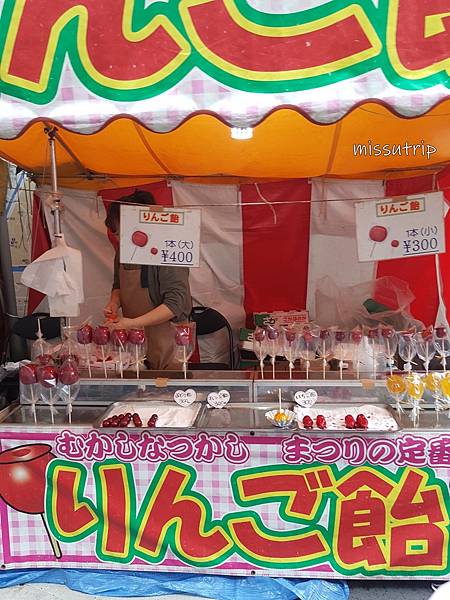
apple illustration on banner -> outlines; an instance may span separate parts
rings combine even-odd
[[[50,461],[57,457],[51,452],[51,446],[37,443],[8,449],[0,453],[0,499],[17,512],[40,515],[47,535],[51,544],[54,555],[59,559],[62,555],[58,541],[50,534],[45,515],[46,470]]]

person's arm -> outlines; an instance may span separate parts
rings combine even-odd
[[[173,319],[175,314],[164,304],[160,304],[159,306],[146,313],[138,318],[132,319],[133,323],[133,328],[141,328],[158,325],[164,323]]]
[[[157,307],[139,317],[132,319],[123,319],[117,320],[114,324],[114,328],[140,328],[158,325],[171,320],[182,322],[188,320],[192,309],[192,304],[189,283],[189,269],[181,267],[161,267],[159,270],[159,295],[163,301]]]

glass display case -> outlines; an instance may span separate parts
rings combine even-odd
[[[253,374],[248,372],[190,371],[187,379],[171,377],[180,373],[147,372],[145,378],[135,379],[82,379],[77,398],[72,404],[70,427],[101,426],[102,421],[112,412],[147,410],[146,406],[155,408],[163,406],[166,413],[170,408],[177,409],[179,414],[192,403],[200,406],[195,412],[195,419],[182,423],[181,428],[196,428],[208,421],[204,416],[209,401],[213,402],[214,398],[224,394],[229,405],[241,404],[250,405],[253,400]],[[0,422],[5,425],[21,426],[26,425],[52,425],[59,426],[68,424],[68,405],[58,396],[52,407],[38,399],[34,408],[30,402],[26,400],[10,407],[0,414]],[[172,409],[171,414],[179,416]],[[177,394],[178,404],[174,401]]]

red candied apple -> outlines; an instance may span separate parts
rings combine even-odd
[[[381,330],[381,334],[383,338],[387,339],[391,339],[393,338],[395,334],[395,330],[391,327],[383,327]]]
[[[128,337],[128,341],[133,344],[138,345],[143,345],[145,342],[145,331],[142,329],[131,329],[129,332]]]
[[[29,385],[37,383],[38,380],[37,375],[37,365],[31,363],[26,365],[22,365],[19,370],[19,379],[22,384]]]
[[[313,427],[313,422],[312,418],[308,415],[305,415],[303,418],[302,422],[305,429],[312,429]]]
[[[93,333],[93,339],[94,343],[100,346],[102,346],[107,345],[110,339],[110,330],[105,326],[99,326],[97,327],[96,327]]]
[[[61,364],[65,363],[66,361],[70,361],[75,362],[78,367],[80,358],[75,354],[64,353],[59,356],[59,357]]]
[[[436,335],[437,338],[441,339],[446,337],[447,333],[447,331],[445,327],[441,326],[440,327],[436,327],[435,331]]]
[[[329,338],[330,336],[330,331],[327,329],[322,329],[320,332],[320,339],[324,340]]]
[[[279,335],[279,331],[276,329],[272,327],[269,327],[267,332],[268,338],[268,339],[272,341],[276,341],[278,339]]]
[[[142,421],[140,415],[136,413],[134,413],[132,417],[133,423],[135,426],[136,427],[142,427]]]
[[[348,429],[353,429],[356,427],[356,423],[354,417],[351,415],[346,415],[345,418],[345,427]]]
[[[258,342],[258,343],[262,343],[264,341],[266,334],[265,330],[263,329],[256,329],[254,333],[254,340]],[[177,345],[184,345],[182,344],[177,342]],[[177,330],[177,334],[178,336],[178,332]]]
[[[317,415],[316,420],[317,427],[321,429],[326,429],[327,426],[325,417],[322,415]]]
[[[313,338],[313,336],[310,331],[305,331],[303,334],[304,341],[307,343],[308,343],[312,342]]]
[[[368,338],[371,339],[375,339],[379,336],[379,332],[378,328],[373,328],[368,330]]]
[[[338,330],[338,331],[335,332],[335,337],[336,341],[341,342],[345,341],[346,335],[346,333],[347,332]]]
[[[42,354],[38,356],[37,356],[35,360],[40,365],[46,365],[52,362],[53,360],[52,356],[49,354]]]
[[[156,423],[158,419],[158,415],[154,414],[150,417],[150,418],[147,425],[148,425],[148,427],[152,428],[156,426]]]
[[[431,341],[433,337],[433,331],[434,331],[432,326],[430,326],[428,327],[422,331],[422,339],[425,341]]]
[[[363,335],[362,331],[360,329],[356,329],[351,332],[351,338],[353,343],[358,344],[362,341]]]
[[[59,381],[64,385],[73,385],[77,383],[80,378],[78,369],[77,364],[73,361],[66,361],[59,370],[58,377],[59,375]]]
[[[185,329],[181,330],[177,329],[175,336],[175,341],[176,345],[181,346],[188,346],[190,342],[190,338],[189,331]]]
[[[117,347],[123,347],[127,341],[128,339],[128,334],[127,330],[123,329],[116,329],[111,332],[111,334],[110,338],[113,345]]]
[[[49,389],[54,387],[57,382],[58,376],[56,367],[52,365],[45,365],[47,366],[42,366],[38,368],[37,373],[39,383],[45,388]]]
[[[80,344],[85,345],[89,344],[92,342],[93,336],[93,328],[88,324],[86,324],[80,328],[77,332],[77,340]]]
[[[291,343],[295,341],[296,336],[296,332],[294,331],[289,331],[289,330],[285,332],[285,337],[287,342]]]
[[[368,421],[365,415],[361,414],[358,414],[357,416],[356,423],[357,427],[363,429],[367,429],[368,427]]]

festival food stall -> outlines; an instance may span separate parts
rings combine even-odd
[[[57,351],[38,335],[30,361],[20,366],[21,399],[0,413],[0,558],[3,569],[53,566],[321,578],[448,578],[450,453],[448,360],[450,347],[444,292],[440,290],[433,323],[420,323],[404,311],[383,305],[375,286],[362,321],[321,311],[304,324],[270,323],[254,328],[251,342],[258,366],[252,371],[192,371],[188,364],[196,345],[192,324],[173,327],[180,369],[177,373],[143,373],[143,331],[110,331],[99,322],[66,323],[64,340]],[[450,158],[446,15],[419,2],[356,3],[337,11],[332,4],[276,15],[233,0],[152,4],[144,9],[132,1],[110,11],[103,2],[51,6],[37,1],[2,4],[5,33],[2,58],[0,155],[25,169],[39,183],[54,218],[52,260],[68,256],[59,242],[65,226],[61,213],[61,188],[103,190],[170,180],[208,184],[255,183],[307,177],[394,180],[426,174],[424,187],[386,196],[361,195],[350,205],[357,218],[353,242],[355,262],[436,259],[436,288],[444,278],[446,165]],[[130,263],[139,249],[148,248],[146,261],[156,261],[164,254],[143,229],[163,213],[145,209],[138,236],[131,228]],[[175,225],[190,208],[165,211],[163,226]],[[195,265],[195,254],[187,245],[173,263]],[[340,267],[349,269],[350,257],[344,256]],[[70,301],[84,304],[82,293]],[[326,307],[339,304],[335,294]]]

